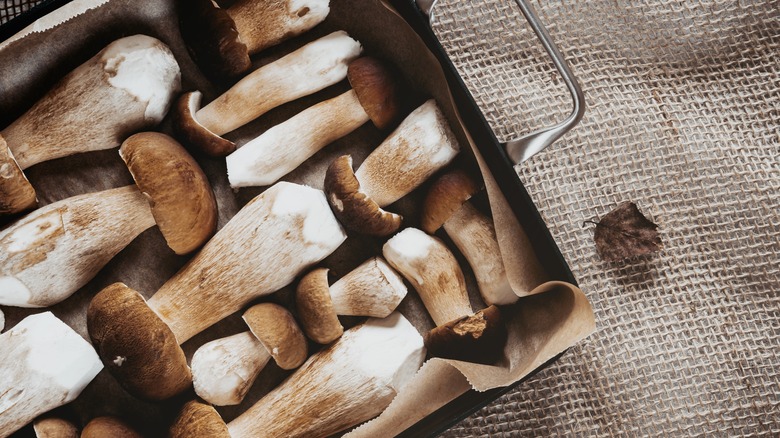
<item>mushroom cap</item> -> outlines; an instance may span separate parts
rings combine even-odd
[[[211,0],[189,0],[179,2],[178,7],[180,30],[183,39],[191,56],[205,75],[211,79],[220,82],[231,80],[241,76],[251,68],[251,62],[247,46],[241,40],[234,21],[227,12]]]
[[[226,424],[214,407],[194,400],[191,400],[183,405],[177,417],[174,421],[169,430],[169,438],[230,438]]]
[[[375,236],[386,236],[392,234],[401,226],[402,216],[384,210],[365,193],[361,189],[352,167],[352,158],[348,155],[344,155],[333,161],[326,171],[324,189],[329,203],[334,214],[345,227],[358,233]]]
[[[454,213],[467,201],[482,188],[479,184],[469,173],[462,169],[456,169],[440,176],[431,186],[423,203],[421,218],[421,228],[426,232],[433,235],[447,220]]]
[[[301,324],[307,336],[314,341],[321,344],[328,344],[342,336],[344,330],[338,318],[329,292],[328,275],[328,269],[318,268],[305,275],[300,281],[297,287],[295,299]]]
[[[172,138],[164,134],[153,132],[144,132],[132,136],[125,140],[120,149],[120,154],[131,173],[138,187],[148,199],[152,213],[169,247],[179,254],[186,254],[203,245],[215,233],[217,220],[217,210],[215,197],[207,178],[200,167],[181,145]]]
[[[115,283],[106,287],[93,298],[87,312],[87,325],[90,337],[95,348],[106,368],[128,392],[137,397],[148,400],[164,400],[180,393],[191,386],[192,378],[184,353],[170,328],[150,309],[140,294],[121,283]]]
[[[25,176],[22,170],[16,161],[4,138],[0,134],[0,215],[5,215],[18,213],[30,209],[34,208],[37,204],[36,194],[34,189]]]
[[[195,116],[201,106],[202,94],[198,91],[184,93],[176,104],[172,119],[173,127],[176,137],[180,139],[186,145],[192,149],[212,157],[223,157],[230,154],[236,150],[236,144],[214,133],[200,123]]]
[[[76,426],[70,422],[61,418],[53,417],[49,417],[47,418],[41,418],[36,420],[33,425],[36,438],[78,438],[79,436]]]
[[[123,421],[116,417],[110,416],[103,416],[92,419],[84,428],[81,434],[81,438],[103,438],[107,437],[118,438],[142,438],[142,436]]]
[[[493,305],[472,315],[463,317],[434,328],[425,337],[425,345],[431,356],[484,364],[493,364],[501,358],[507,339],[507,331],[502,318],[501,312],[497,306]]]
[[[401,99],[400,87],[396,78],[397,74],[387,64],[375,58],[366,56],[352,61],[348,67],[347,77],[357,96],[358,100],[376,127],[382,130],[388,129],[394,126],[400,118],[403,105]]]
[[[291,313],[282,306],[271,303],[263,303],[250,307],[243,315],[243,319],[256,337],[272,356],[280,368],[288,370],[299,367],[307,358],[308,351],[306,339]]]

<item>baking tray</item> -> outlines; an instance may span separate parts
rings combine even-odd
[[[514,170],[513,165],[454,66],[428,24],[428,18],[418,7],[414,0],[388,0],[420,36],[442,65],[463,124],[477,145],[485,161],[499,185],[513,212],[526,232],[541,263],[545,267],[550,279],[569,282],[576,285],[576,281],[537,209]],[[439,409],[403,432],[400,436],[412,437],[437,435],[464,418],[508,392],[560,357],[564,352],[549,361],[513,385],[484,392],[470,391]],[[39,18],[71,1],[69,0],[46,0],[0,27],[0,42],[4,41]],[[22,430],[30,433],[29,428]],[[17,436],[25,436],[20,432]]]

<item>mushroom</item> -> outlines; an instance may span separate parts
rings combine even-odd
[[[349,64],[347,77],[353,88],[341,95],[315,105],[265,132],[228,156],[226,160],[229,181],[232,187],[259,186],[271,184],[294,169],[325,146],[355,130],[370,120],[379,129],[388,129],[395,124],[401,110],[400,95],[394,72],[382,62],[372,57],[360,57]]]
[[[70,422],[61,418],[53,417],[48,417],[44,418],[40,418],[34,421],[33,428],[36,438],[79,438],[77,427]]]
[[[214,232],[216,225],[216,202],[206,176],[191,156],[172,138],[160,133],[144,132],[129,137],[122,145],[120,152],[137,185],[76,196],[51,204],[31,213],[0,233],[0,304],[24,307],[41,307],[53,305],[67,298],[93,278],[99,270],[141,233],[156,223],[171,249],[178,254],[189,253],[204,243]]]
[[[182,1],[179,9],[180,31],[190,53],[205,74],[216,80],[224,80],[239,77],[251,68],[250,56],[290,38],[301,34],[312,28],[324,20],[329,12],[329,0],[278,0],[274,1],[252,0],[240,0],[224,10],[211,0]]]
[[[109,416],[103,416],[92,419],[84,428],[81,434],[81,438],[142,438],[142,435],[136,431],[126,423],[117,417]]]
[[[242,317],[249,327],[250,331],[215,340],[203,345],[193,354],[192,363],[193,384],[197,395],[210,403],[220,406],[239,404],[242,400],[261,370],[272,356],[280,368],[287,370],[295,369],[304,362],[308,354],[306,339],[291,313],[283,307],[272,303],[262,303],[249,308]]]
[[[290,283],[302,272],[331,254],[347,237],[331,212],[322,191],[281,181],[250,201],[176,274],[163,285],[147,302],[150,317],[159,318],[159,323],[168,326],[178,345],[229,315],[239,310],[253,300],[276,291]],[[168,386],[166,375],[150,372],[147,360],[130,360],[129,354],[141,350],[160,351],[154,344],[157,338],[146,332],[149,324],[138,324],[130,315],[111,303],[123,297],[110,290],[104,300],[93,299],[87,321],[88,330],[106,367],[128,391],[141,398],[153,398],[155,389]],[[169,362],[177,364],[180,348],[175,352],[155,354],[160,367]],[[133,376],[150,377],[148,387],[132,386]],[[108,338],[102,338],[103,333],[113,334]],[[181,378],[188,377],[181,370]],[[175,376],[168,376],[176,383]],[[116,361],[117,357],[128,359]]]
[[[440,240],[414,228],[407,228],[388,240],[383,248],[384,258],[414,286],[437,327],[426,336],[426,346],[431,354],[435,356],[488,364],[496,362],[502,353],[507,335],[506,329],[502,321],[500,311],[494,306],[473,314],[466,288],[463,274],[454,256]]]
[[[192,400],[184,404],[178,415],[169,429],[169,438],[231,438],[228,432],[227,427],[219,414],[213,407],[194,400]]]
[[[489,305],[507,305],[516,302],[519,298],[513,291],[508,280],[492,220],[477,210],[468,200],[481,189],[478,183],[465,171],[460,169],[443,174],[432,184],[423,204],[421,219],[421,228],[431,235],[442,226],[452,240],[468,261],[471,266],[477,281],[482,298]]]
[[[50,312],[45,312],[26,317],[10,330],[0,336],[0,436],[7,436],[30,422],[41,414],[73,401],[101,370],[103,367],[92,346],[68,326]]]
[[[68,74],[24,114],[0,132],[0,214],[12,214],[33,208],[36,204],[35,191],[23,174],[23,170],[42,162],[78,153],[115,148],[127,135],[159,124],[167,113],[173,96],[180,89],[180,72],[178,64],[168,47],[157,39],[143,35],[135,35],[114,41],[92,58]]]
[[[387,212],[383,208],[411,192],[434,173],[449,163],[459,151],[459,146],[444,116],[433,100],[429,100],[410,114],[382,144],[368,156],[357,171],[353,173],[351,157],[343,156],[334,161],[327,170],[325,181],[325,190],[335,215],[348,229],[367,235],[384,236],[391,234],[399,228],[402,220],[399,215]]]
[[[344,331],[336,315],[387,317],[406,296],[406,288],[400,276],[380,258],[375,257],[365,262],[328,288],[327,269],[315,269],[303,277],[298,285],[296,298],[299,316],[308,336],[319,343],[329,343],[341,336]],[[251,308],[243,317],[253,332],[246,332],[212,341],[199,348],[192,358],[192,369],[195,391],[201,398],[215,405],[233,405],[241,402],[254,381],[268,361],[273,344],[257,341],[268,336],[269,329],[262,328],[250,314]],[[292,329],[293,317],[286,310],[281,315],[267,318],[265,325],[273,329],[275,324],[287,328],[291,332],[295,332],[295,345],[300,341],[305,348],[305,339],[299,328]],[[276,363],[284,369],[292,369],[297,367],[306,359],[304,347],[300,361],[286,367],[277,358]],[[283,352],[280,346],[277,351]]]
[[[343,336],[329,347],[313,355],[287,379],[238,417],[227,425],[229,436],[234,438],[251,437],[300,437],[315,438],[329,436],[367,420],[381,413],[414,375],[422,364],[425,354],[422,338],[414,327],[397,311],[386,318],[372,318],[363,324],[346,331]]]
[[[347,75],[348,64],[360,55],[361,45],[343,31],[337,31],[310,43],[280,59],[257,69],[242,79],[226,92],[204,107],[200,109],[201,93],[197,91],[183,94],[178,103],[174,115],[174,129],[183,142],[210,156],[221,157],[234,151],[236,145],[220,136],[238,128],[283,104],[318,91],[343,80]]]
[[[4,314],[1,309],[0,312],[0,331],[1,333],[4,328],[5,320]]]

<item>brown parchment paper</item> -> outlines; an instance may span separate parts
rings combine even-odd
[[[402,18],[378,0],[331,0],[331,13],[327,21],[305,35],[264,52],[254,59],[255,66],[263,65],[333,30],[344,29],[364,45],[364,52],[393,62],[409,85],[410,108],[433,96],[445,112],[462,147],[461,159],[480,163],[502,252],[512,286],[519,296],[533,295],[508,308],[510,336],[503,362],[495,367],[435,359],[428,361],[405,391],[400,394],[384,414],[354,432],[360,436],[391,436],[471,388],[482,390],[511,384],[594,330],[594,318],[586,297],[578,289],[553,283],[537,287],[548,279],[496,184],[460,124],[440,65]],[[206,81],[189,58],[180,37],[173,1],[92,0],[94,4],[80,3],[83,13],[74,17],[70,11],[60,19],[49,17],[49,23],[33,25],[34,31],[0,48],[0,126],[5,126],[24,111],[58,79],[116,38],[142,32],[168,43],[181,66],[184,90],[201,89],[207,102],[221,91]],[[78,293],[50,309],[87,338],[85,310],[92,296],[108,284],[122,280],[148,298],[187,261],[171,253],[157,228],[144,232]],[[41,205],[79,194],[130,184],[132,180],[114,149],[56,160],[30,168],[26,173],[36,189]],[[69,408],[82,424],[96,415],[119,414],[153,437],[162,433],[179,401],[156,405],[142,402],[127,395],[106,371],[102,373]],[[325,168],[333,159],[345,153],[352,153],[356,167],[387,134],[367,125],[321,151],[283,179],[322,188]],[[197,157],[216,192],[221,227],[246,203],[264,189],[260,188],[243,189],[234,193],[227,183],[224,161]],[[279,108],[226,136],[241,145],[305,108],[349,89],[345,82]],[[341,276],[371,256],[381,253],[382,240],[351,236],[344,245],[322,263]],[[218,409],[227,422],[242,412],[288,375],[274,365],[267,366],[242,404]],[[183,344],[188,359],[199,346],[213,339],[246,330],[237,313]],[[399,309],[423,333],[434,326],[412,288]],[[407,226],[418,226],[418,204],[426,185],[389,208],[405,216]],[[459,255],[474,308],[484,308],[467,262]],[[5,308],[9,327],[37,310]],[[290,304],[290,287],[262,300]],[[170,133],[167,119],[159,129]],[[345,324],[352,325],[360,319],[347,318]],[[49,28],[51,22],[61,23]]]

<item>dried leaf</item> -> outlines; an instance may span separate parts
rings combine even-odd
[[[658,226],[649,220],[641,213],[633,202],[624,202],[605,216],[597,223],[594,238],[598,252],[605,261],[617,261],[636,256],[658,252],[663,246],[657,230]]]

